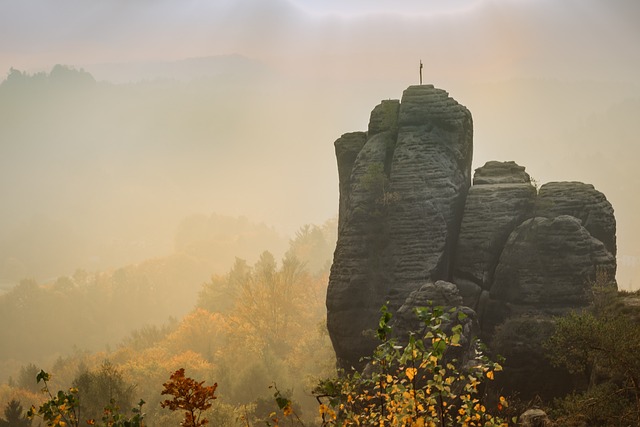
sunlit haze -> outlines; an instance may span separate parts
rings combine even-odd
[[[640,24],[640,2],[588,0],[416,0],[397,2],[378,0],[339,1],[301,0],[118,0],[95,2],[80,0],[24,0],[0,2],[0,69],[6,77],[12,68],[27,73],[50,72],[57,63],[88,72],[97,80],[95,92],[52,95],[49,101],[38,97],[3,100],[0,112],[0,285],[6,287],[27,276],[43,281],[83,268],[94,272],[173,253],[179,224],[193,215],[243,216],[253,223],[263,223],[286,241],[302,224],[320,224],[337,215],[338,187],[333,141],[346,132],[366,129],[370,110],[382,99],[399,98],[406,87],[418,83],[418,63],[424,62],[424,81],[446,90],[471,111],[474,119],[474,168],[490,160],[515,160],[540,184],[555,180],[575,180],[594,184],[613,204],[618,222],[620,288],[640,288],[640,239],[637,161],[640,157]]]

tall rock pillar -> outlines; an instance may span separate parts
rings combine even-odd
[[[412,86],[405,90],[401,101],[384,101],[372,111],[368,132],[345,133],[335,144],[340,182],[340,210],[338,240],[331,272],[327,298],[328,328],[340,366],[346,369],[361,367],[360,357],[369,354],[376,344],[372,332],[376,329],[380,307],[388,302],[392,310],[400,307],[409,294],[429,281],[450,280],[454,254],[467,191],[471,183],[472,139],[473,134],[471,113],[443,91],[430,85]]]

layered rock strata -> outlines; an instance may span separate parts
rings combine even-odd
[[[489,291],[493,282],[494,273],[506,242],[513,230],[526,219],[532,216],[535,203],[536,191],[523,167],[511,162],[497,162],[493,161],[476,170],[473,183],[466,200],[455,259],[453,274],[453,280],[458,286],[466,304],[477,310],[481,291]]]
[[[448,278],[466,194],[470,184],[472,144],[472,119],[468,110],[448,96],[447,92],[427,85],[409,87],[404,93],[401,101],[384,101],[372,111],[368,132],[343,135],[335,144],[340,182],[340,204],[339,235],[331,271],[327,300],[328,316],[327,321],[340,366],[346,369],[363,366],[359,359],[372,351],[377,342],[366,331],[373,330],[378,320],[380,307],[388,301],[392,309],[399,308],[410,293],[429,281]]]
[[[589,305],[592,284],[597,272],[606,272],[615,285],[616,225],[612,207],[604,195],[590,185],[576,182],[545,183],[538,192],[524,168],[513,162],[489,162],[477,169],[471,187],[472,121],[469,111],[442,91],[431,86],[412,86],[405,91],[401,101],[384,101],[373,110],[368,130],[343,135],[335,144],[340,184],[339,232],[327,297],[328,328],[341,367],[361,369],[360,358],[369,355],[376,343],[373,338],[382,305],[386,303],[398,318],[395,322],[401,333],[411,325],[411,312],[414,305],[440,300],[445,305],[476,312],[482,338],[504,348],[513,357],[508,367],[526,377],[531,369],[551,369],[542,361],[526,361],[526,354],[542,354],[541,342],[552,328],[554,316]],[[548,381],[534,386],[560,389],[560,385]],[[566,379],[553,373],[560,383]],[[454,285],[458,292],[449,292]]]

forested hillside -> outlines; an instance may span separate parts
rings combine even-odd
[[[207,267],[207,252],[199,252],[190,244],[191,254],[180,253],[107,272],[89,273],[79,270],[72,277],[60,277],[52,283],[42,284],[27,280],[0,297],[0,314],[3,325],[1,341],[12,345],[2,346],[0,358],[4,381],[0,388],[0,407],[17,397],[26,408],[44,399],[34,379],[41,368],[53,373],[52,387],[63,388],[82,384],[96,413],[110,400],[100,389],[100,381],[116,382],[124,399],[123,407],[134,407],[134,399],[144,398],[150,425],[166,425],[170,413],[159,409],[160,391],[170,372],[184,367],[190,376],[219,383],[219,399],[212,411],[218,417],[233,419],[241,412],[263,418],[271,411],[273,390],[268,389],[274,382],[303,405],[314,404],[308,393],[319,378],[331,375],[336,361],[325,327],[325,303],[328,269],[335,240],[335,221],[329,221],[322,226],[305,225],[293,237],[283,258],[278,261],[270,251],[264,251],[254,263],[237,257],[225,274],[215,274],[204,280],[199,280]]]

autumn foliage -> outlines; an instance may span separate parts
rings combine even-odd
[[[465,363],[448,356],[449,350],[459,346],[463,327],[459,322],[448,334],[442,326],[454,315],[461,322],[466,316],[463,312],[445,311],[441,308],[417,308],[416,313],[426,326],[424,334],[410,333],[407,344],[388,337],[391,315],[384,306],[377,334],[381,341],[370,360],[370,372],[349,374],[335,379],[321,382],[315,392],[320,403],[319,410],[324,426],[366,426],[443,427],[507,427],[509,422],[490,413],[482,402],[481,383],[493,380],[495,373],[502,370],[501,366],[483,355],[480,346],[475,345],[473,358]],[[499,410],[507,405],[507,400],[500,396]]]
[[[163,384],[164,390],[160,393],[163,395],[170,395],[174,398],[165,400],[160,404],[164,408],[168,408],[173,411],[184,410],[184,419],[180,425],[187,427],[196,427],[205,425],[209,423],[208,419],[202,417],[202,412],[208,409],[212,406],[212,402],[216,399],[215,393],[217,386],[217,382],[212,386],[204,386],[204,381],[199,382],[189,377],[186,377],[184,368],[180,368],[170,376],[170,381]]]

